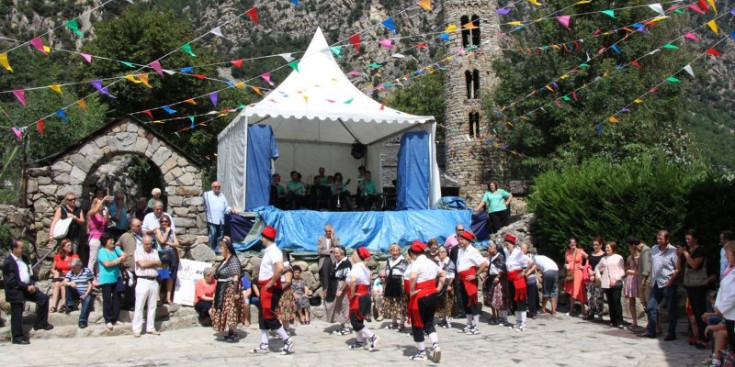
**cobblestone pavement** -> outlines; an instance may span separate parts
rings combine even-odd
[[[347,343],[354,340],[354,335],[338,336],[327,334],[335,327],[320,321],[313,321],[311,325],[296,327],[294,338],[296,345],[294,354],[285,356],[275,352],[264,355],[252,355],[249,351],[259,343],[259,332],[256,325],[240,329],[241,339],[238,343],[227,343],[217,340],[211,328],[200,327],[162,332],[162,336],[144,335],[140,338],[121,336],[82,338],[31,339],[30,346],[19,346],[6,343],[0,344],[0,366],[68,366],[75,365],[96,366],[203,366],[263,365],[272,366],[354,366],[377,365],[408,366],[434,363],[409,361],[408,356],[416,351],[411,336],[386,329],[377,329],[388,324],[374,321],[367,324],[381,337],[379,350],[371,352],[363,350],[348,350]],[[501,327],[481,324],[481,335],[470,336],[459,333],[460,323],[455,322],[455,329],[438,329],[442,351],[441,365],[458,366],[646,366],[696,366],[708,354],[687,345],[686,337],[680,335],[676,341],[668,342],[658,339],[640,339],[628,330],[613,329],[604,324],[563,316],[529,319],[529,328],[521,333]],[[271,350],[279,350],[282,344],[278,338],[271,338]],[[679,330],[686,330],[686,324],[680,323]]]

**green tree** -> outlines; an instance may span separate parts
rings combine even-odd
[[[434,116],[439,126],[442,126],[445,120],[444,91],[444,79],[443,72],[435,72],[430,74],[425,75],[403,88],[399,87],[394,88],[393,94],[386,98],[385,103],[392,108],[405,112],[417,115],[430,116]],[[438,140],[443,141],[443,129],[437,129]]]

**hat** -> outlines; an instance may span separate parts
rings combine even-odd
[[[271,240],[271,241],[275,240],[275,239],[277,235],[277,230],[273,227],[266,225],[261,234],[262,236]]]
[[[423,252],[427,249],[427,245],[424,243],[418,240],[415,240],[411,245],[410,247],[411,251],[419,253]]]
[[[511,234],[506,234],[505,237],[504,236],[506,242],[509,242],[515,245],[517,242],[517,237]]]
[[[465,230],[460,235],[460,237],[465,239],[469,241],[473,241],[477,238],[476,237],[471,231]]]
[[[364,260],[370,257],[371,257],[371,255],[368,249],[363,247],[362,248],[358,248],[356,251],[361,260]]]

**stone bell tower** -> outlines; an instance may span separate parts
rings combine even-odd
[[[492,64],[493,59],[501,54],[498,36],[500,32],[499,19],[495,11],[497,7],[497,0],[444,0],[444,20],[447,25],[455,25],[462,30],[450,34],[448,55],[453,56],[455,60],[445,73],[445,120],[446,174],[460,184],[460,196],[464,197],[471,206],[478,203],[491,180],[498,180],[501,187],[507,187],[506,166],[506,152],[490,146],[487,141],[494,138],[485,107],[483,102],[492,96],[497,80]]]

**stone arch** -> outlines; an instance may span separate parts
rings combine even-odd
[[[468,116],[469,120],[469,135],[472,137],[480,137],[480,113],[477,111],[473,110],[471,111],[470,111]]]
[[[471,22],[474,26],[471,30],[471,44],[474,46],[480,46],[481,38],[480,27],[480,23],[481,21],[479,16],[475,14],[471,18]]]
[[[35,225],[39,240],[45,239],[52,219],[54,210],[66,192],[72,192],[79,196],[83,195],[85,182],[90,174],[100,165],[115,156],[131,154],[144,157],[159,169],[167,185],[165,189],[168,196],[169,213],[173,215],[178,234],[192,242],[195,236],[206,234],[206,223],[203,215],[202,184],[202,171],[199,162],[177,147],[171,144],[160,134],[146,125],[127,119],[115,121],[96,131],[60,152],[44,160],[46,166],[30,169],[27,188],[28,204],[34,212]]]
[[[462,29],[461,33],[462,37],[462,47],[465,48],[470,45],[470,42],[471,34],[470,30],[465,28],[465,25],[469,23],[470,19],[468,15],[464,15],[460,17],[460,22]]]

